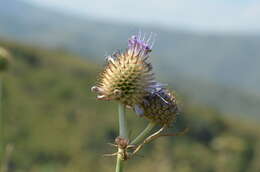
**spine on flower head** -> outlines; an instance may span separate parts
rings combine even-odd
[[[178,112],[179,112],[177,104],[175,95],[170,91],[166,89],[163,88],[155,92],[150,93],[149,95],[144,98],[142,103],[136,106],[135,107],[134,109],[137,114],[145,117],[151,121],[156,123],[160,125],[165,125],[170,126],[176,119]]]
[[[158,87],[158,83],[154,79],[154,75],[152,71],[152,65],[148,61],[150,53],[152,50],[152,44],[150,44],[152,37],[151,35],[147,40],[146,38],[140,34],[137,36],[133,36],[129,39],[127,48],[125,52],[118,51],[112,55],[107,57],[107,63],[104,69],[99,76],[97,86],[92,87],[92,91],[97,92],[97,98],[103,100],[116,100],[126,105],[131,107],[142,102],[144,97],[148,95],[150,91],[155,89]]]

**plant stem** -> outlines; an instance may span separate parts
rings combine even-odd
[[[125,115],[125,106],[123,104],[119,103],[118,111],[119,113],[119,136],[123,138],[128,139],[127,123]]]
[[[142,141],[143,141],[143,140],[155,126],[157,124],[153,122],[150,122],[144,130],[130,143],[134,145],[136,144]]]
[[[116,170],[116,172],[123,172],[123,168],[124,164],[123,159],[122,161],[121,157],[119,153],[117,156]]]
[[[123,104],[119,103],[118,109],[119,117],[119,136],[123,138],[128,139],[127,123],[125,113],[125,106]],[[123,161],[120,153],[123,151],[122,149],[118,148],[117,162],[116,165],[116,172],[123,172]]]

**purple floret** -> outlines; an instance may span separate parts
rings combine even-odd
[[[145,38],[145,33],[143,37],[139,33],[138,36],[134,35],[129,39],[128,44],[128,51],[129,53],[133,53],[133,55],[137,56],[142,56],[144,57],[148,55],[152,50],[152,48],[154,40],[153,40],[151,44],[149,43],[153,37],[153,36],[152,32],[147,40]]]

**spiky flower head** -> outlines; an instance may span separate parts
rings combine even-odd
[[[170,91],[166,89],[163,88],[151,93],[147,96],[145,97],[143,102],[139,105],[135,106],[135,111],[138,115],[143,116],[156,123],[160,125],[165,125],[170,126],[176,119],[176,117],[179,111],[178,108],[175,95]]]
[[[133,36],[129,39],[128,43],[128,47],[124,53],[119,51],[110,56],[107,57],[107,63],[102,73],[101,73],[96,86],[92,87],[92,91],[96,92],[98,94],[97,98],[105,100],[117,100],[126,105],[131,107],[142,102],[144,96],[148,95],[149,92],[159,86],[154,80],[154,75],[152,72],[152,67],[148,60],[150,53],[152,50],[152,46],[149,42],[151,39],[151,35],[147,40],[139,34],[138,36]]]
[[[1,47],[0,48],[0,72],[3,71],[7,70],[9,63],[10,59],[10,55],[7,50]]]

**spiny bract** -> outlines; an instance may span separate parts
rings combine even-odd
[[[178,113],[178,108],[175,95],[173,93],[166,89],[161,89],[157,91],[149,94],[149,95],[145,97],[143,102],[139,105],[134,108],[136,113],[141,116],[144,116],[153,122],[154,122],[161,125],[166,125],[168,126],[172,124],[176,119],[176,117]]]
[[[119,51],[110,56],[107,57],[107,63],[102,73],[101,73],[96,86],[92,87],[92,91],[96,92],[98,94],[97,98],[105,100],[117,100],[126,105],[131,107],[142,102],[144,97],[148,95],[150,91],[160,86],[161,85],[154,81],[154,75],[152,72],[152,68],[151,64],[147,61],[152,47],[149,43],[151,36],[146,40],[139,35],[140,36],[132,36],[129,40],[128,47],[124,53],[119,52]]]

